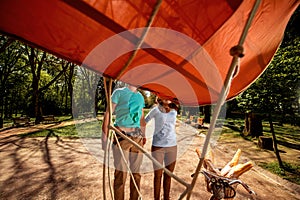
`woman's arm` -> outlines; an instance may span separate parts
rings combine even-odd
[[[152,119],[154,118],[157,113],[157,107],[153,107],[155,108],[152,108],[146,116],[145,119],[145,123],[147,123]]]

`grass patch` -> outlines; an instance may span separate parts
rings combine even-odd
[[[240,133],[241,132],[238,132],[234,130],[231,130],[233,129],[227,127],[223,127],[222,130],[220,137],[223,138],[235,138],[242,137]]]
[[[55,120],[56,119],[59,121],[68,121],[73,120],[72,116],[70,115],[66,115],[68,116],[55,116]]]
[[[51,137],[57,135],[55,136],[64,137],[78,137],[78,135],[75,129],[76,129],[75,125],[68,125],[70,126],[65,126],[60,128],[46,129],[39,131],[28,133],[18,135],[21,137],[44,137],[49,136]]]
[[[57,128],[49,129],[45,129],[40,131],[23,134],[20,134],[20,137],[44,137],[48,136],[49,137],[66,137],[73,138],[94,137],[101,137],[101,129],[102,123],[98,121],[93,121],[89,122],[86,122],[81,124],[71,125],[66,126]]]
[[[256,162],[259,166],[289,181],[300,185],[300,166],[299,162],[294,162],[295,160],[287,160],[283,162],[283,168],[280,168],[277,162],[264,163],[262,162]],[[295,149],[299,149],[300,143],[300,127],[287,124],[281,125],[275,123],[274,128],[278,144],[285,146],[286,148]],[[229,141],[235,138],[240,137],[246,140],[254,142],[253,145],[254,145],[256,138],[252,138],[250,135],[246,137],[242,135],[242,128],[244,124],[244,119],[227,119],[224,124],[221,135],[220,134],[220,139],[224,139]],[[268,122],[263,122],[263,136],[273,137],[270,131],[270,126]]]
[[[283,126],[278,125],[274,125],[275,135],[276,133],[276,139],[277,139],[279,143],[288,145],[289,144],[300,145],[300,127],[296,126],[292,126],[288,124],[284,124]],[[272,135],[270,131],[270,128],[268,123],[263,123],[263,127],[264,133],[263,133],[265,136],[272,137]]]
[[[289,124],[278,125],[278,123],[274,122],[274,128],[276,136],[276,138],[279,144],[286,146],[300,146],[300,127],[298,126],[293,126]],[[231,129],[231,132],[236,132],[245,139],[250,141],[253,139],[251,135],[247,136],[246,137],[242,135],[242,133],[244,125],[244,119],[229,118],[228,117],[224,123],[224,126]],[[262,122],[263,130],[263,135],[268,137],[272,137],[272,134],[270,130],[270,126],[269,122],[264,121]]]
[[[277,162],[273,162],[271,163],[259,163],[258,165],[263,168],[287,180],[300,185],[300,166],[298,165],[291,164],[286,162],[283,162],[283,168],[280,168],[278,163]]]

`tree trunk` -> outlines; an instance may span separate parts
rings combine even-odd
[[[41,120],[42,120],[42,118],[40,110],[39,96],[39,92],[37,88],[36,87],[35,85],[33,88],[33,101],[34,109],[35,119],[36,117],[35,122],[35,124],[40,124]]]
[[[4,110],[4,96],[2,96],[1,99],[0,106],[1,106],[0,121],[0,128],[3,128],[3,124]],[[1,93],[4,94],[3,90],[1,90]],[[0,87],[1,89],[3,88],[1,87]]]
[[[74,118],[73,113],[73,108],[72,110],[73,104],[73,83],[72,79],[73,80],[75,65],[72,63],[70,63],[69,75],[68,80],[68,90],[70,98],[70,104],[71,114],[72,118]]]
[[[273,140],[274,152],[278,161],[278,163],[281,169],[282,167],[283,169],[283,164],[281,159],[280,154],[278,150],[276,137],[273,124],[272,119],[272,117],[270,113],[269,114],[269,118],[268,116],[270,127],[270,129],[272,134]]]
[[[211,113],[211,106],[210,105],[206,105],[205,107],[204,105],[204,122],[206,123],[210,123]]]
[[[34,113],[36,118],[35,123],[38,124],[41,122],[41,118],[39,94],[40,94],[39,87],[40,78],[41,74],[41,70],[43,62],[46,56],[46,52],[44,52],[40,61],[36,59],[36,53],[34,49],[30,47],[27,51],[29,57],[29,61],[28,59],[30,65],[32,76],[32,84],[33,96],[33,100],[32,98],[34,109]]]
[[[246,113],[245,116],[245,126],[243,132],[244,136],[252,135],[250,136],[254,137],[258,138],[258,137],[263,135],[262,126],[262,122],[261,118],[257,114],[251,113]]]

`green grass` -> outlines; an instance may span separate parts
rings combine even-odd
[[[80,124],[64,126],[64,127],[49,129],[45,129],[40,131],[23,134],[20,134],[20,137],[58,137],[67,137],[71,138],[92,137],[101,137],[101,122],[97,121],[91,121],[93,122],[88,122]]]
[[[300,127],[287,124],[285,124],[281,126],[276,123],[274,123],[274,128],[276,136],[276,138],[280,144],[284,145],[288,145],[290,144],[295,146],[299,145],[300,147]],[[238,132],[237,134],[241,135],[242,129],[243,126],[244,128],[244,119],[236,119],[228,118],[230,119],[226,119],[226,121],[224,124],[225,126],[230,128],[231,130],[232,128],[231,132],[233,131]],[[262,122],[263,128],[263,135],[265,136],[272,137],[272,133],[270,131],[270,126],[268,122],[264,121]],[[243,139],[252,140],[251,136],[248,136]]]
[[[74,125],[65,126],[65,127],[50,129],[46,129],[39,131],[28,133],[18,135],[21,137],[44,137],[48,136],[53,137],[53,136],[66,137],[71,137],[78,138],[78,134],[77,134],[75,125]]]
[[[288,161],[283,161],[284,168],[279,168],[278,162],[266,163],[258,163],[258,165],[267,170],[283,178],[292,182],[300,185],[300,162],[295,163],[294,161]],[[281,126],[275,123],[274,128],[276,137],[278,144],[283,145],[288,148],[299,148],[300,144],[300,127],[296,126],[292,126],[288,124],[285,124]],[[240,128],[244,126],[244,119],[227,119],[224,125],[227,128],[223,128],[222,132],[220,137],[229,139],[232,138],[240,137],[246,140],[253,141],[253,143],[256,139],[250,136],[244,137],[242,134],[242,129]],[[263,121],[263,136],[273,137],[270,131],[270,126],[268,122]]]
[[[72,120],[72,116],[70,115],[66,115],[68,116],[54,116],[56,120],[57,119],[59,121],[67,121]]]
[[[296,126],[292,126],[288,124],[284,124],[283,126],[275,125],[274,126],[275,131],[276,135],[276,139],[277,139],[279,143],[287,145],[300,145],[300,128]],[[272,137],[272,135],[270,131],[270,128],[268,123],[263,123],[263,125],[264,135],[267,136]]]
[[[300,185],[300,167],[299,165],[295,165],[285,162],[283,162],[283,168],[280,168],[278,162],[274,162],[270,163],[259,163],[258,165],[263,168],[273,173],[278,175],[283,178],[287,180],[297,184]]]

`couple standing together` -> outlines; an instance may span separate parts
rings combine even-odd
[[[164,99],[157,99],[157,105],[151,109],[145,118],[143,109],[145,105],[143,96],[138,92],[137,87],[129,85],[127,87],[116,89],[111,96],[112,106],[112,111],[116,115],[114,123],[114,126],[142,147],[146,143],[145,130],[146,124],[153,118],[155,123],[155,128],[153,136],[151,151],[152,155],[159,163],[164,164],[169,171],[173,172],[175,167],[177,152],[177,146],[175,128],[178,106],[172,101]],[[140,167],[142,163],[143,153],[136,147],[128,141],[119,137],[118,141],[119,141],[122,151],[121,152],[115,140],[112,146],[113,151],[115,172],[114,175],[114,198],[117,200],[124,200],[124,191],[127,174],[127,167],[123,158],[122,157],[122,152],[128,162],[134,178],[135,184],[131,178],[130,181],[130,200],[135,200],[139,199],[139,193],[141,177],[140,171]],[[165,173],[163,173],[163,169],[153,164],[154,170],[154,200],[160,200],[161,180],[163,175],[163,199],[166,200],[170,199],[171,177]],[[106,111],[103,122],[102,131],[102,149],[105,149],[108,135],[108,123],[109,113]]]

